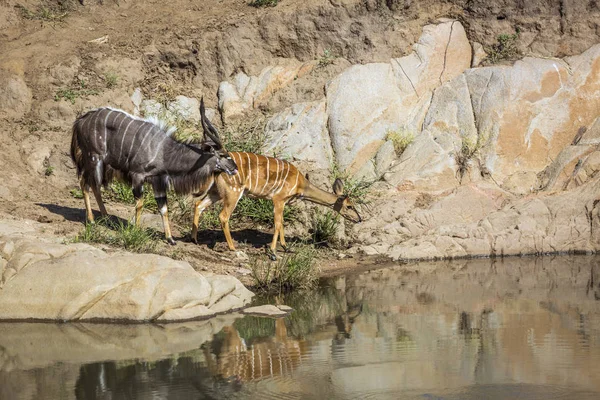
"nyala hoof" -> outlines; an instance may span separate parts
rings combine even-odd
[[[276,261],[277,259],[276,254],[268,247],[266,247],[265,250],[267,254],[267,255],[271,261]]]
[[[175,246],[176,244],[176,243],[173,238],[167,238],[167,243],[170,245]]]

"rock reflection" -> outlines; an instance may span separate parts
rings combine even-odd
[[[597,257],[556,257],[552,258],[460,261],[406,265],[331,279],[314,292],[290,295],[284,301],[296,310],[285,319],[223,317],[208,321],[163,326],[147,325],[117,326],[73,324],[55,325],[35,324],[0,324],[0,398],[38,399],[43,398],[115,399],[130,398],[256,398],[275,397],[308,398],[389,398],[430,396],[434,398],[502,398],[525,390],[530,398],[549,398],[571,393],[578,398],[596,398],[600,392],[600,277]]]

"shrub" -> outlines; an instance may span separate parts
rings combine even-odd
[[[408,146],[413,141],[415,137],[413,133],[405,129],[401,129],[396,131],[388,131],[386,136],[386,140],[391,140],[393,145],[397,156],[400,156]]]
[[[276,261],[254,258],[251,263],[251,276],[254,282],[253,285],[257,290],[264,292],[282,292],[292,290],[304,290],[313,288],[316,284],[318,271],[315,264],[316,251],[314,247],[306,245],[289,245],[290,253],[285,253]]]
[[[497,38],[497,43],[493,45],[487,49],[488,57],[489,61],[494,64],[502,60],[509,60],[514,58],[520,54],[517,48],[517,39],[520,37],[518,32],[514,34],[500,34]]]
[[[266,119],[262,118],[257,118],[248,122],[243,122],[236,126],[227,127],[222,134],[222,140],[225,148],[229,151],[234,151],[256,153],[261,154],[267,138],[265,132]]]

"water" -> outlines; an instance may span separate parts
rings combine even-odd
[[[297,310],[285,319],[276,320],[252,317],[223,316],[207,321],[162,325],[56,324],[0,323],[0,400],[9,399],[363,399],[600,399],[600,257],[548,257],[535,259],[517,258],[500,261],[481,260],[403,265],[328,280],[316,291],[283,299]]]

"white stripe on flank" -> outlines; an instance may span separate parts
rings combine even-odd
[[[115,132],[119,133],[123,122],[127,119],[125,113],[121,113],[121,114],[123,117],[117,128]],[[116,118],[115,121],[116,123]]]
[[[124,141],[125,138],[130,125],[136,120],[133,119],[132,118],[126,127],[121,141],[120,150],[118,161],[120,164],[122,156],[122,152]]]
[[[114,110],[110,110],[105,118],[104,123],[104,144],[106,144],[107,136],[107,122],[108,118],[111,114],[113,111]]]
[[[265,157],[267,161],[267,167],[265,183],[262,188],[260,194],[263,194],[266,187],[269,181],[269,168],[271,159],[267,157]]]
[[[168,137],[169,136],[165,136],[158,144],[156,148],[156,151],[154,157],[149,161],[147,165],[150,166],[151,164],[156,158],[160,152],[162,146],[164,142]]]
[[[248,174],[246,178],[246,179],[248,182],[248,189],[251,190],[251,167],[249,153],[245,152],[248,162]]]
[[[130,163],[129,159],[131,155],[133,148],[133,146],[136,140],[136,138],[139,132],[142,128],[144,124],[145,123],[141,123],[140,126],[133,136],[133,138],[132,138],[129,150],[127,157],[127,162]]]
[[[150,125],[149,128],[144,135],[144,136],[141,143],[138,148],[138,150],[132,160],[133,162],[139,153],[140,155],[142,148],[143,150],[143,146],[146,139],[151,136],[150,134],[154,126]]]
[[[93,134],[95,149],[98,149],[98,126],[97,128],[98,117],[102,110],[100,110],[100,112],[94,114],[93,130]]]
[[[259,166],[259,159],[257,154],[254,154],[256,158],[256,180],[255,189],[258,189],[258,182],[260,169]]]
[[[289,173],[290,168],[290,164],[285,162],[284,161],[284,166],[287,165],[287,171],[285,176],[282,181],[281,185],[277,191],[276,194],[278,194],[282,190],[284,186],[287,182],[287,178]]]
[[[299,173],[298,169],[297,171],[296,169],[296,178],[294,186],[292,187],[290,191],[289,191],[287,196],[288,196],[292,195],[296,188],[298,183]]]
[[[274,182],[273,186],[269,189],[267,193],[271,193],[275,187],[276,186],[278,185],[279,175],[279,160],[277,159],[275,159],[277,168],[275,181]]]

